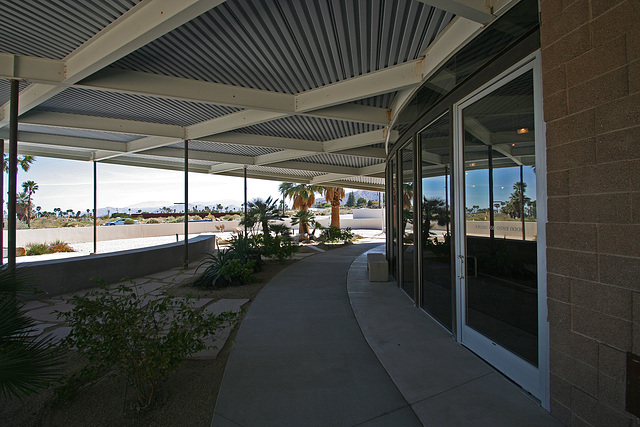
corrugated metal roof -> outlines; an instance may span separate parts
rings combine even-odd
[[[4,104],[5,103],[9,102],[10,98],[10,87],[11,85],[9,80],[0,79],[0,103]],[[30,83],[25,81],[19,81],[19,91],[24,90]]]
[[[391,105],[397,93],[396,91],[376,96],[355,101],[352,103],[363,105],[382,108],[389,108]]]
[[[230,0],[116,62],[114,67],[287,93],[297,93],[343,80],[417,58],[451,19],[452,15],[417,1],[393,0],[361,0],[345,1],[309,0]]]
[[[189,151],[200,151],[216,153],[235,154],[249,156],[257,156],[282,151],[279,149],[241,145],[202,141],[190,140],[189,143]],[[171,145],[167,147],[184,150],[184,144],[182,141]]]
[[[345,137],[376,130],[384,128],[383,126],[345,121],[304,116],[291,116],[239,129],[238,132],[253,134],[287,138],[302,139],[318,141],[326,141]]]
[[[175,125],[182,126],[187,126],[235,112],[241,109],[202,103],[130,94],[72,88],[68,88],[40,105],[35,110],[61,112],[62,113],[90,115],[122,119]]]
[[[342,181],[358,183],[367,184],[380,185],[384,185],[385,181],[384,178],[373,177],[367,176],[354,176],[356,177],[351,177],[342,179]]]
[[[53,1],[31,0],[5,0],[0,3],[1,10],[0,17],[0,51],[18,54],[57,59],[62,59],[67,55],[139,2],[141,0],[57,0]]]
[[[302,178],[311,178],[325,174],[321,172],[308,171],[304,170],[292,169],[280,168],[264,166],[249,166],[247,169],[255,172],[279,175],[287,175],[298,176]]]
[[[19,124],[19,131],[31,132],[56,135],[85,138],[99,139],[109,141],[128,142],[142,138],[139,135],[101,131],[72,128],[58,127],[29,124]]]
[[[316,155],[300,158],[300,161],[318,164],[343,166],[348,167],[355,167],[357,168],[369,166],[376,164],[384,163],[384,159],[379,159],[354,156],[329,153],[323,153]]]

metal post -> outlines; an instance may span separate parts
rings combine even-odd
[[[0,251],[2,251],[2,255],[0,255],[0,265],[4,265],[4,238],[3,234],[4,224],[4,209],[3,211],[4,203],[4,199],[3,195],[4,191],[4,147],[5,140],[1,138],[0,143],[0,150],[2,153],[3,158],[2,169],[0,173]]]
[[[93,253],[96,254],[97,252],[97,164],[95,160],[93,162],[93,188],[94,192],[93,197],[94,202],[93,211],[93,237],[94,249]]]
[[[19,80],[11,80],[10,105],[10,133],[9,156],[9,171],[8,224],[8,264],[10,269],[15,269],[16,265],[16,228],[17,176],[17,145],[18,123],[18,106],[19,84]]]
[[[493,165],[493,150],[491,146],[487,146],[488,152],[489,190],[489,204],[490,224],[489,228],[490,236],[491,253],[493,254],[495,231],[494,206],[493,208],[494,200],[494,194]]]
[[[245,238],[247,235],[247,212],[248,214],[247,205],[247,168],[245,164],[244,169],[244,230]]]
[[[185,199],[185,209],[184,232],[185,235],[184,240],[184,244],[185,254],[184,267],[188,268],[189,261],[188,238],[188,232],[189,234],[188,225],[188,169],[189,171],[188,162],[188,140],[184,140],[184,154],[185,162],[184,169],[185,173],[184,180],[185,189],[184,187]]]
[[[524,203],[524,190],[523,171],[523,167],[521,164],[520,169],[520,210],[522,226],[522,236],[523,242],[525,239],[525,226]]]

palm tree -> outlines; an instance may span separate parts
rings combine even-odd
[[[344,199],[345,195],[344,188],[338,187],[324,187],[325,198],[327,202],[331,203],[331,221],[330,226],[340,228],[340,214],[339,209],[341,200]]]
[[[307,210],[299,210],[296,214],[292,216],[291,224],[294,225],[298,224],[300,229],[300,234],[306,234],[310,235],[314,234],[318,224],[315,219],[314,213]],[[310,233],[310,226],[314,227],[313,233]]]
[[[27,208],[27,224],[30,229],[31,213],[31,198],[34,193],[39,190],[38,184],[33,181],[29,180],[22,183],[22,189],[26,194],[28,199]]]
[[[22,308],[24,304],[18,299],[19,295],[26,293],[22,278],[16,271],[3,267],[0,271],[0,395],[7,397],[14,396],[18,397],[29,394],[41,388],[46,388],[49,382],[57,377],[61,363],[61,354],[53,345],[50,338],[40,339],[29,332],[35,327],[35,322],[25,314]]]
[[[29,170],[31,163],[35,162],[35,158],[33,156],[25,155],[23,156],[18,156],[17,161],[18,159],[18,166],[23,169],[23,171],[27,172]],[[3,170],[8,173],[9,170],[9,159],[7,155],[3,155]]]
[[[17,194],[16,203],[16,215],[20,220],[24,221],[27,216],[27,214],[29,207],[29,199],[26,193],[24,191]]]
[[[256,199],[248,203],[247,217],[242,219],[241,223],[242,225],[247,224],[247,226],[251,227],[256,223],[260,223],[262,226],[263,234],[265,239],[269,239],[269,221],[281,219],[278,207],[278,199],[274,200],[269,196],[266,200]]]
[[[315,193],[321,193],[324,187],[311,185],[283,182],[279,187],[279,191],[283,194],[284,197],[290,197],[293,201],[293,209],[304,211],[307,211],[310,206],[312,206],[315,201]],[[309,233],[309,227],[301,222],[299,224],[299,233]]]

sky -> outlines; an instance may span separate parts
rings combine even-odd
[[[168,204],[175,208],[174,203],[184,201],[184,173],[175,171],[98,163],[97,167],[98,185],[98,208],[110,206],[115,207],[125,207],[151,201],[151,205]],[[92,162],[37,157],[27,173],[19,169],[17,185],[20,192],[22,182],[29,180],[37,182],[39,189],[33,196],[33,206],[40,206],[45,211],[51,211],[55,208],[85,211],[93,208],[93,166]],[[243,178],[196,173],[189,173],[189,203],[216,202],[226,205],[234,203],[240,205],[244,198]],[[281,182],[264,180],[248,179],[248,199],[273,197],[280,198],[278,187]],[[6,174],[4,184],[4,195],[8,188]]]

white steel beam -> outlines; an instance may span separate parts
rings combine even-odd
[[[323,152],[333,152],[346,149],[363,147],[380,143],[385,141],[387,133],[387,129],[382,129],[350,136],[348,137],[331,140],[323,143]],[[394,132],[397,134],[397,131],[391,131]]]
[[[62,83],[73,84],[114,62],[159,37],[189,21],[223,2],[222,0],[183,0],[178,2],[174,0],[148,0],[140,3],[125,13],[88,40],[72,52],[63,60],[65,65],[65,75]],[[63,90],[64,86],[33,84],[21,92],[19,103],[19,114],[25,113]],[[0,122],[0,126],[7,125],[9,116],[9,107],[8,103],[3,107],[4,115]]]
[[[387,109],[350,103],[343,104],[306,112],[304,115],[322,118],[379,125],[385,126],[389,124],[391,115],[391,111]]]
[[[196,160],[216,162],[238,163],[243,161],[243,159],[250,158],[252,157],[246,156],[223,153],[208,152],[197,150],[189,150],[189,160]],[[184,158],[184,149],[168,148],[157,148],[146,151],[143,154],[148,155],[180,159]]]
[[[245,145],[281,149],[303,150],[313,152],[319,152],[323,150],[323,143],[319,141],[315,141],[299,139],[285,138],[266,136],[235,132],[224,133],[200,138],[196,139],[200,141],[218,142],[228,144]]]
[[[19,131],[18,136],[18,141],[42,145],[46,145],[93,150],[104,150],[115,153],[120,152],[124,152],[126,148],[126,144],[122,142],[101,140],[97,139],[47,134],[43,133]],[[0,138],[9,139],[9,131],[6,129],[0,129]]]
[[[414,60],[332,84],[301,93],[296,96],[296,112],[300,113],[315,110],[387,93],[412,86],[421,82],[423,75],[423,60]]]
[[[65,72],[64,62],[60,60],[9,54],[10,53],[0,53],[0,77],[4,78],[26,80],[38,83],[50,83],[55,84],[63,81]]]
[[[160,136],[176,139],[182,139],[184,135],[184,128],[180,126],[130,120],[116,119],[112,118],[40,111],[32,111],[20,118],[20,123],[60,127],[74,128],[141,135]]]
[[[492,8],[489,1],[485,0],[418,0],[429,5],[437,8],[471,20],[482,24],[486,24],[493,20],[495,17],[492,13]]]
[[[214,104],[250,109],[265,110],[277,112],[294,113],[294,95],[203,81],[149,73],[107,68],[87,78],[74,86],[86,89],[117,92]]]
[[[252,110],[245,110],[230,114],[193,125],[186,127],[185,139],[195,139],[203,137],[231,131],[287,116],[287,114],[275,112]]]
[[[356,173],[349,174],[337,173],[329,173],[321,176],[315,177],[311,179],[311,184],[319,184],[350,177],[357,176],[363,176],[374,175],[380,173],[384,173],[386,165],[385,163],[378,164],[357,169]]]
[[[269,167],[316,172],[331,173],[338,173],[347,176],[351,176],[358,175],[359,171],[359,168],[340,166],[294,161],[285,161],[269,164]]]

